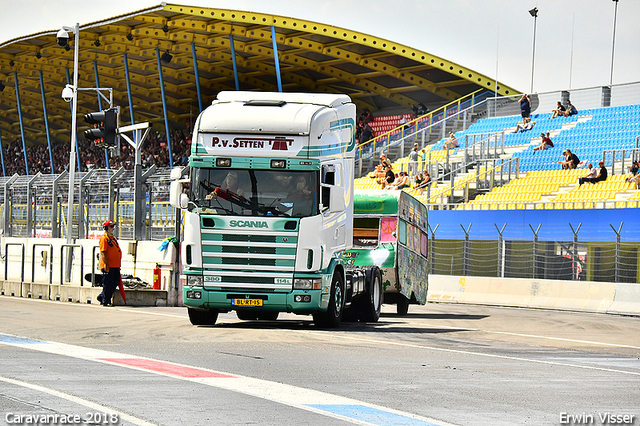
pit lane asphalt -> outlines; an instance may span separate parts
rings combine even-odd
[[[605,413],[639,415],[640,390],[640,318],[566,312],[437,304],[411,307],[408,317],[394,316],[394,306],[385,306],[379,324],[346,324],[336,330],[316,329],[309,317],[284,314],[277,322],[241,322],[231,313],[221,315],[216,327],[192,327],[183,308],[104,308],[96,306],[0,297],[0,334],[137,356],[283,384],[303,394],[306,390],[351,399],[404,416],[396,418],[386,413],[375,413],[374,420],[359,413],[361,424],[407,424],[411,421],[436,424],[477,425],[560,424],[561,414]],[[139,370],[20,347],[0,344],[0,404],[0,424],[6,423],[6,413],[52,412],[82,414],[99,410],[131,416],[119,424],[201,425],[351,424],[355,421],[334,411],[313,411],[274,401],[275,395],[255,395]]]

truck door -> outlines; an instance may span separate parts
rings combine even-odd
[[[322,165],[321,176],[321,194],[323,225],[322,234],[322,240],[326,246],[328,252],[331,254],[346,249],[346,239],[347,228],[346,223],[348,216],[344,210],[336,211],[335,206],[331,206],[332,200],[331,192],[340,193],[345,197],[343,171],[340,163],[328,163]],[[342,203],[343,207],[346,204]]]

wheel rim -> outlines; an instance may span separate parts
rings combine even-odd
[[[335,313],[337,318],[340,315],[342,306],[342,299],[343,297],[342,292],[342,288],[339,281],[336,281],[335,292],[334,296],[335,308]]]
[[[376,276],[374,281],[373,296],[373,304],[376,311],[378,311],[379,310],[381,306],[380,302],[381,296],[381,284],[380,286],[381,281],[378,276]]]

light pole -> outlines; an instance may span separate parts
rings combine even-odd
[[[536,28],[538,12],[538,8],[534,7],[533,9],[529,10],[529,14],[534,18],[533,43],[532,64],[531,80],[531,84],[530,93],[534,92],[533,91],[534,73],[535,55],[536,33]]]
[[[68,31],[73,32],[75,36],[74,47],[74,61],[73,82],[72,86],[68,85],[63,89],[62,96],[65,101],[72,101],[71,131],[71,144],[69,164],[69,180],[68,203],[67,226],[67,237],[66,239],[68,244],[72,244],[72,228],[74,201],[75,159],[76,152],[75,147],[77,119],[77,101],[78,79],[78,60],[79,38],[79,23],[76,23],[75,27],[69,27],[63,26],[61,30],[57,33],[57,42],[62,47],[66,46],[68,39]]]
[[[614,62],[615,40],[616,28],[617,18],[617,14],[618,0],[613,0],[615,4],[614,19],[613,31],[612,52],[611,66],[610,77],[610,85],[612,85],[613,71]]]

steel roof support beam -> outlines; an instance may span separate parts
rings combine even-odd
[[[278,89],[279,92],[282,92],[282,85],[280,71],[280,67],[278,55],[277,44],[277,40],[275,30],[275,28],[272,24],[271,29],[274,61],[276,69],[276,73]]]
[[[197,94],[199,108],[199,112],[203,111],[202,97],[201,92],[199,76],[197,59],[195,43],[191,41],[191,46],[193,59],[193,63],[195,79]]]
[[[166,98],[165,94],[163,73],[162,68],[160,56],[160,52],[158,48],[156,48],[156,55],[158,70],[161,92],[165,125],[165,130],[168,148],[169,152],[169,158],[170,168],[173,168],[173,164],[171,142],[171,138],[167,110]]]
[[[240,91],[239,85],[239,81],[237,69],[237,65],[235,49],[235,44],[233,34],[229,34],[231,52],[231,56],[233,69],[234,79],[235,83],[236,91]],[[193,41],[191,45],[194,45]],[[195,62],[195,57],[194,59],[194,64]]]
[[[48,122],[49,122],[46,104],[46,99],[44,87],[43,76],[41,69],[39,75],[41,91],[44,119],[46,135],[50,160],[50,164],[51,174],[55,174],[55,170],[54,165],[52,153],[50,133]]]
[[[23,126],[21,102],[20,98],[19,89],[18,77],[16,72],[14,72],[15,88],[16,94],[17,108],[18,112],[21,135],[25,164],[26,175],[29,176],[28,160],[27,156],[25,139],[24,126]]]
[[[5,177],[6,177],[5,163],[4,161],[3,150],[1,134],[1,129],[0,132],[0,160],[2,163],[2,176]]]

